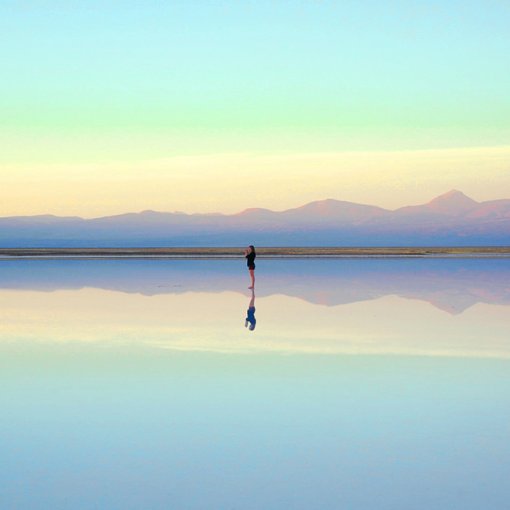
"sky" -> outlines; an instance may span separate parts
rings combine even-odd
[[[279,210],[330,197],[391,208],[424,202],[455,187],[478,201],[510,197],[510,4],[503,0],[444,1],[216,0],[193,1],[3,0],[0,4],[1,61],[0,100],[0,216],[48,213],[89,217],[148,209],[191,212],[235,212],[251,206]]]

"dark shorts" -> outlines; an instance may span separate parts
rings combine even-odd
[[[254,264],[247,267],[249,268],[247,269],[251,270],[255,270],[255,266]]]

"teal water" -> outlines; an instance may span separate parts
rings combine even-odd
[[[257,267],[256,326],[252,332],[245,327],[246,312],[251,300],[244,268],[236,261],[14,261],[0,262],[0,451],[0,507],[11,509],[212,509],[507,509],[510,492],[507,481],[510,469],[510,263],[506,261],[260,261]]]

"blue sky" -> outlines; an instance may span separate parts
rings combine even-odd
[[[330,153],[507,147],[510,134],[510,34],[510,6],[504,1],[383,2],[379,1],[202,1],[198,2],[70,1],[28,1],[4,1],[0,7],[0,27],[3,43],[0,50],[4,79],[0,80],[0,141],[4,147],[0,163],[24,176],[48,172],[49,180],[55,173],[55,165],[65,165],[71,177],[80,171],[76,165],[118,165],[180,157],[213,154],[296,155],[300,153]],[[172,168],[162,171],[166,179],[180,170]],[[487,159],[483,172],[495,172]],[[457,187],[463,188],[463,177],[460,173]],[[220,172],[221,180],[233,177]],[[67,191],[72,184],[62,180]]]

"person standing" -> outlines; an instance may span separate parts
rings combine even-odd
[[[248,289],[254,289],[255,283],[255,278],[254,274],[255,268],[255,263],[256,253],[255,249],[253,245],[251,245],[245,250],[244,255],[247,260],[247,264],[251,280],[251,285]]]

